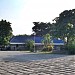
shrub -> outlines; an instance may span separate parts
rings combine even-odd
[[[27,39],[26,44],[27,49],[31,51],[31,52],[35,51],[33,49],[34,45],[34,41],[32,40],[28,40]]]
[[[49,46],[44,47],[42,51],[52,51],[53,47],[52,45],[47,45]]]
[[[52,51],[53,47],[54,46],[50,45],[48,47],[48,51]]]
[[[75,46],[73,45],[68,45],[70,46],[66,46],[66,50],[68,51],[68,54],[75,54]]]

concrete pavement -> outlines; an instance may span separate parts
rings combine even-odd
[[[1,60],[0,63],[0,75],[75,75],[75,55],[61,56],[61,54],[59,58],[59,56],[57,57],[52,58],[48,59],[42,59],[44,60],[40,59],[42,60],[37,60],[31,61],[33,60],[29,61],[28,60],[26,61],[22,61],[24,62],[18,61],[11,61],[13,60],[9,61],[7,61],[3,60],[5,61]],[[9,55],[10,58],[10,55],[13,55],[12,56],[17,54],[13,53],[15,54],[12,54],[10,52],[7,53],[10,53]],[[21,55],[24,53],[20,54],[22,53],[19,54],[17,51],[18,55]],[[8,59],[8,56],[7,55],[9,54],[7,54],[6,53],[5,57],[6,55]],[[2,56],[1,54],[0,57]]]
[[[55,54],[46,54],[34,53],[30,53],[19,51],[1,51],[0,54],[0,61],[12,61],[21,62],[30,61],[34,61],[37,60],[35,61],[39,60],[50,59],[61,57],[64,57],[68,55]]]

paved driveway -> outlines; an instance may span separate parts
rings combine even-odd
[[[45,54],[31,53],[27,53],[19,51],[1,51],[0,54],[0,61],[15,61],[19,62],[30,61],[40,60],[49,59],[63,57],[67,56],[66,55],[62,55],[58,54],[60,55],[56,54]]]
[[[75,55],[66,55],[68,56],[64,55],[60,55],[46,54],[37,54],[31,53],[33,54],[28,53],[13,51],[15,52],[11,51],[13,52],[0,52],[0,75],[75,75]],[[36,60],[38,61],[35,61]],[[13,62],[14,61],[16,62]]]

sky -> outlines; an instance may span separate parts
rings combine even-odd
[[[34,27],[33,22],[52,22],[52,21],[54,18],[59,16],[59,14],[65,10],[67,10],[74,9],[75,7],[75,0],[0,0],[0,20],[3,19],[8,21],[12,23],[11,26],[13,30],[13,34],[16,35],[27,34],[29,35],[33,33],[32,29],[33,25]]]

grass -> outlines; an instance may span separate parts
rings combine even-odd
[[[32,52],[28,50],[23,51],[25,50],[18,50],[25,53],[34,53],[45,54],[52,54],[52,52],[50,51],[44,51]]]

